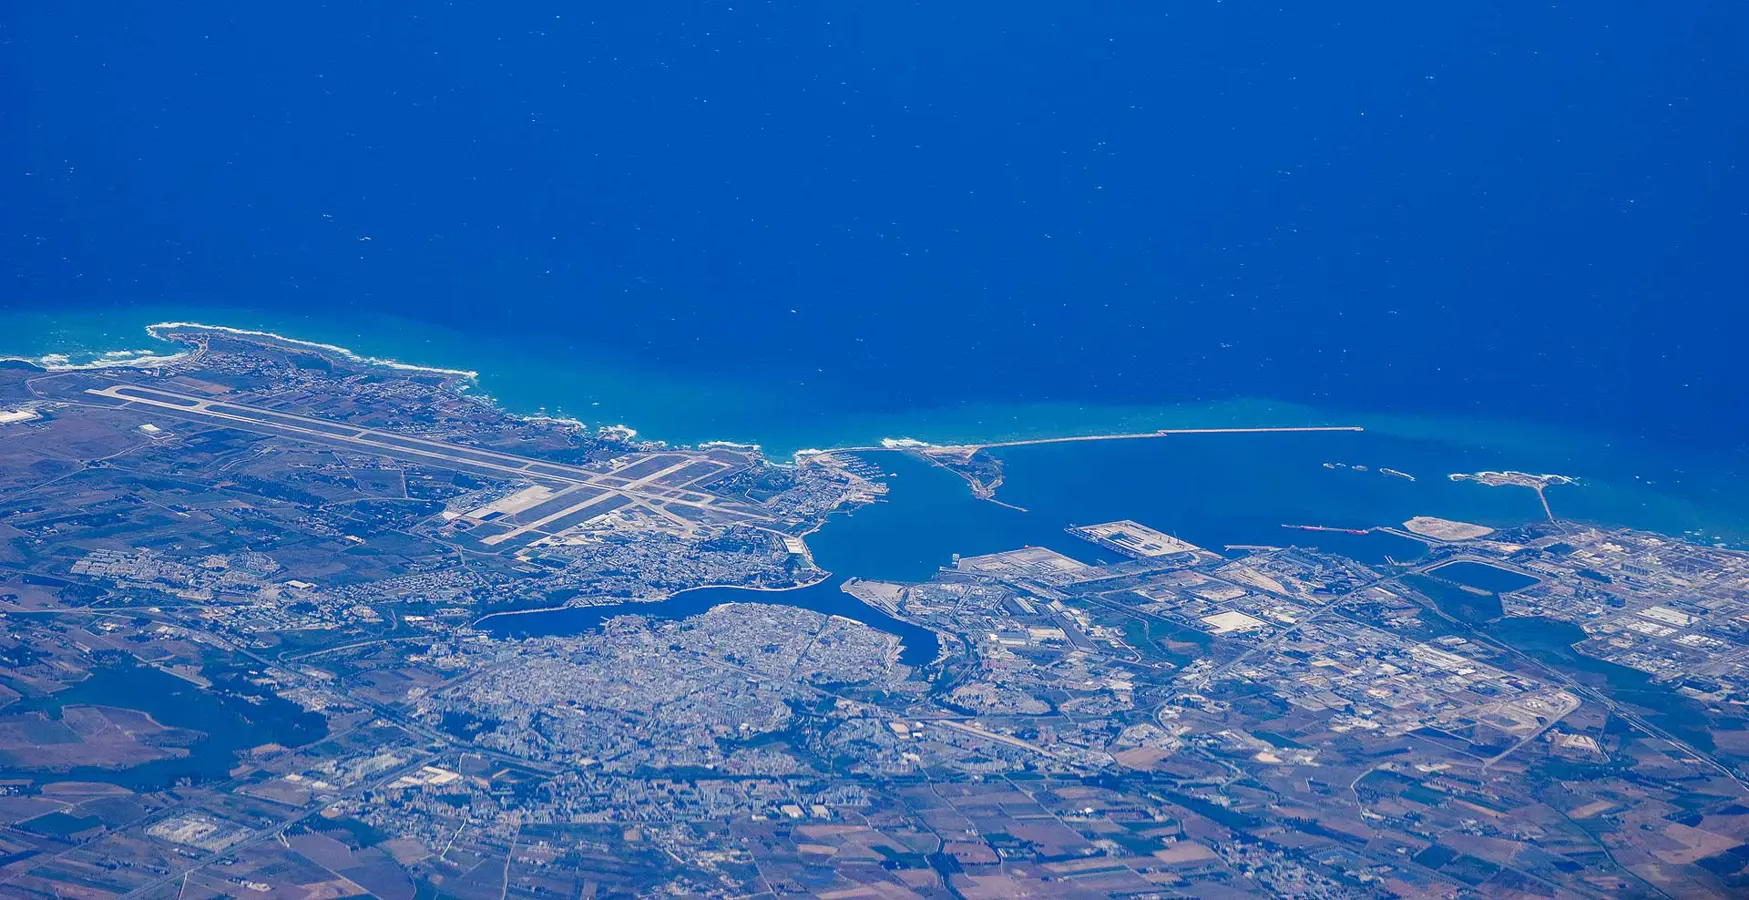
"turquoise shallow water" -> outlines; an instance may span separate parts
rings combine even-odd
[[[88,11],[79,4],[11,3],[7,60],[32,77],[9,97],[0,179],[0,255],[7,262],[0,351],[73,365],[146,350],[145,324],[174,318],[269,330],[395,360],[479,371],[478,389],[513,409],[631,425],[654,439],[758,441],[772,454],[904,436],[946,442],[1199,426],[1364,424],[1362,436],[1208,438],[1012,449],[1003,497],[1028,513],[974,500],[952,474],[888,453],[892,500],[836,519],[812,539],[821,562],[840,574],[917,579],[952,556],[1034,543],[1093,553],[1061,531],[1065,523],[1131,516],[1204,544],[1308,542],[1365,558],[1402,552],[1401,543],[1280,528],[1281,524],[1382,525],[1424,513],[1505,525],[1542,514],[1529,492],[1446,482],[1447,472],[1512,468],[1581,478],[1549,495],[1561,516],[1742,541],[1749,509],[1749,395],[1738,364],[1749,180],[1742,177],[1741,48],[1749,4],[1586,3],[1375,4],[1362,15],[1317,4],[1209,3],[1004,7],[1000,19],[957,4],[593,4],[368,4],[279,6],[199,1]],[[1376,474],[1382,464],[1418,475],[1413,483]],[[199,309],[134,307],[169,297]]]
[[[515,339],[463,332],[401,318],[363,314],[339,319],[238,309],[215,316],[212,310],[171,307],[145,307],[111,312],[35,314],[0,311],[0,355],[59,365],[94,365],[177,353],[181,345],[151,337],[147,326],[164,322],[202,322],[343,347],[372,358],[478,373],[477,389],[512,411],[573,416],[591,425],[625,424],[647,437],[687,444],[718,440],[759,443],[773,456],[785,457],[797,449],[872,444],[885,437],[910,437],[937,442],[1005,439],[1169,427],[1244,424],[1321,424],[1329,419],[1316,410],[1284,403],[1249,401],[1173,406],[1105,406],[1053,403],[923,405],[898,411],[866,408],[807,381],[761,381],[677,376],[589,350],[560,334],[534,329]],[[758,348],[743,347],[734,352],[758,352]]]
[[[1167,407],[945,406],[879,414],[834,408],[802,387],[744,382],[697,383],[568,350],[557,340],[534,338],[515,346],[393,320],[367,318],[343,324],[240,314],[224,323],[347,347],[364,356],[478,372],[476,387],[514,411],[572,414],[596,424],[625,422],[654,438],[689,443],[710,439],[753,440],[779,456],[800,447],[862,445],[898,435],[947,442],[1191,427],[1358,423],[1365,432],[1174,435],[1131,440],[1038,444],[996,449],[1008,476],[998,495],[1008,506],[978,500],[954,473],[900,452],[864,452],[885,474],[892,491],[885,500],[835,517],[808,539],[816,558],[834,577],[812,588],[780,593],[712,589],[685,593],[664,604],[529,613],[490,620],[488,627],[503,635],[579,633],[596,627],[605,615],[627,613],[681,618],[729,601],[784,603],[854,618],[901,636],[905,661],[918,666],[933,658],[939,643],[928,632],[870,609],[836,588],[847,577],[919,582],[960,556],[1042,545],[1093,563],[1112,554],[1066,533],[1070,525],[1131,518],[1217,551],[1232,545],[1302,546],[1373,562],[1414,557],[1420,544],[1392,536],[1292,529],[1289,524],[1365,530],[1426,514],[1505,528],[1544,516],[1534,491],[1451,481],[1448,474],[1505,469],[1575,475],[1580,483],[1548,489],[1548,500],[1559,517],[1677,533],[1708,541],[1749,544],[1744,486],[1729,461],[1681,457],[1644,442],[1609,440],[1561,429],[1489,421],[1378,414],[1338,419],[1306,407],[1257,400]],[[146,324],[180,318],[174,310],[154,310],[125,317],[6,316],[0,324],[0,353],[57,365],[93,364],[177,349],[145,337]],[[1381,467],[1415,476],[1411,479],[1384,474]],[[228,748],[201,751],[222,760]]]
[[[371,358],[477,372],[474,389],[515,412],[571,415],[592,425],[626,424],[645,437],[680,443],[725,440],[759,443],[776,459],[802,448],[867,445],[892,436],[946,443],[1199,427],[1337,424],[1365,426],[1365,434],[1206,435],[1128,442],[1066,444],[1004,449],[1010,477],[1001,498],[1028,508],[1056,510],[1076,521],[1133,516],[1111,500],[1122,497],[1180,511],[1201,510],[1185,528],[1255,510],[1266,519],[1304,519],[1306,524],[1351,525],[1395,524],[1410,515],[1431,514],[1500,524],[1541,514],[1530,491],[1447,482],[1447,474],[1496,468],[1578,476],[1582,484],[1549,492],[1559,515],[1733,542],[1749,540],[1749,496],[1735,460],[1674,451],[1650,441],[1598,436],[1536,424],[1404,414],[1335,414],[1300,405],[1258,399],[1164,406],[1060,404],[947,404],[894,411],[862,409],[800,383],[685,378],[583,350],[560,335],[538,333],[515,341],[469,334],[397,318],[366,315],[338,319],[238,310],[226,311],[217,324],[340,346]],[[0,355],[57,365],[89,365],[176,353],[178,345],[148,335],[152,323],[215,318],[211,311],[160,307],[87,314],[0,313]],[[974,544],[1008,534],[991,504],[976,504],[984,518],[965,526]],[[1207,528],[1227,543],[1279,543],[1250,528]],[[1381,465],[1416,475],[1415,483],[1377,474]],[[1322,462],[1365,465],[1369,472],[1323,469]]]

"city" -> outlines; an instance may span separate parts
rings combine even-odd
[[[1304,547],[1203,548],[1136,520],[1070,528],[1096,563],[1038,546],[950,558],[923,581],[843,580],[841,615],[789,604],[785,589],[832,588],[808,543],[831,515],[884,500],[883,470],[860,451],[817,451],[780,465],[745,447],[674,448],[559,420],[512,417],[428,373],[389,371],[275,343],[203,334],[192,358],[156,369],[53,374],[14,365],[0,373],[0,895],[23,897],[568,897],[618,895],[898,897],[1731,897],[1749,888],[1748,554],[1679,538],[1553,519],[1500,529],[1427,517],[1377,527],[1426,548],[1410,562],[1370,564]],[[1003,472],[985,453],[901,448],[962,472],[976,496],[992,500]],[[497,624],[599,607],[590,627],[529,637]],[[660,614],[665,600],[699,588],[743,588],[737,599],[682,616]],[[906,654],[909,640],[856,614],[934,635],[933,659]]]

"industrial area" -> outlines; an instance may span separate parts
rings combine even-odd
[[[832,514],[887,502],[880,450],[819,451],[777,465],[749,447],[676,448],[570,422],[510,416],[430,371],[393,371],[266,341],[199,335],[195,355],[155,369],[51,373],[20,366],[0,370],[0,897],[512,898],[622,896],[1017,897],[1730,897],[1749,889],[1748,554],[1647,532],[1547,518],[1503,527],[1424,516],[1374,526],[1421,551],[1374,564],[1310,547],[1197,547],[1160,523],[1125,519],[1069,526],[1062,544],[953,556],[916,581],[825,572],[808,543]],[[584,626],[514,633],[487,623],[600,609]],[[740,593],[670,614],[676,596],[708,586]],[[823,611],[792,599],[824,589],[840,604]],[[919,633],[935,638],[922,656],[906,646]],[[1546,487],[1492,473],[1507,488]]]

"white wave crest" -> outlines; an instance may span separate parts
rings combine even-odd
[[[35,357],[11,356],[0,357],[0,361],[23,362],[48,371],[73,371],[124,368],[155,368],[181,362],[189,356],[190,350],[164,354],[146,350],[132,351],[107,351],[91,361],[75,362],[69,353],[50,353]]]
[[[519,415],[522,420],[536,423],[547,424],[582,430],[586,430],[587,426],[584,422],[573,417],[544,414]]]
[[[397,360],[365,355],[339,345],[293,338],[268,331],[192,322],[163,322],[146,326],[146,330],[153,338],[166,339],[169,333],[178,331],[203,330],[242,337],[266,339],[279,343],[332,353],[351,361],[400,371],[423,372],[476,380],[480,377],[476,371],[405,363]]]

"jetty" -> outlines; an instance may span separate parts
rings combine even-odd
[[[1348,432],[1364,432],[1362,426],[1276,426],[1272,427],[1246,427],[1163,429],[1141,432],[1034,438],[978,443],[935,445],[920,441],[893,441],[888,444],[840,447],[821,452],[859,452],[940,449],[990,449],[1063,443],[1157,438],[1177,435]]]

